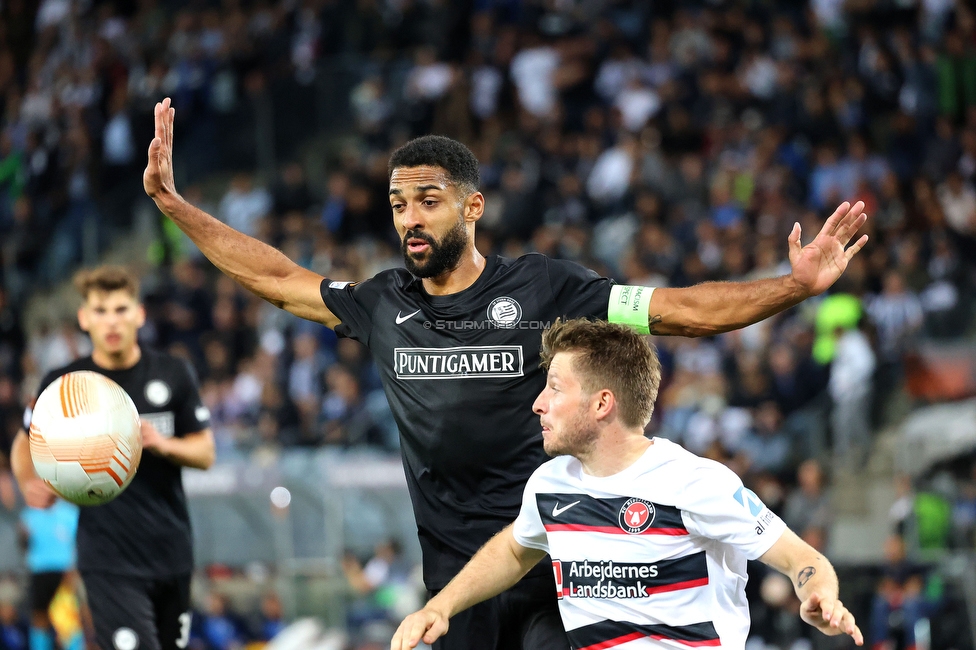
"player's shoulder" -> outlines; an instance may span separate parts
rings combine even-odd
[[[177,372],[181,372],[185,370],[189,367],[189,362],[183,357],[172,354],[168,352],[147,347],[143,347],[141,361],[154,369],[159,369]]]
[[[404,268],[400,267],[390,268],[377,273],[368,279],[356,282],[348,281],[334,281],[327,278],[323,280],[322,287],[323,292],[349,290],[356,292],[370,291],[379,292],[386,290],[392,290],[403,289],[415,282],[416,278]]]
[[[529,490],[534,492],[545,491],[550,491],[555,488],[564,487],[573,481],[573,477],[578,476],[580,464],[578,460],[569,455],[564,455],[553,458],[539,466],[531,475],[527,484]]]
[[[574,278],[590,280],[601,277],[597,272],[576,261],[550,257],[544,254],[532,251],[512,260],[513,268],[542,274],[552,282],[558,284],[568,278]]]
[[[36,393],[38,395],[48,386],[60,377],[71,372],[84,371],[100,371],[94,363],[91,357],[87,356],[75,360],[63,366],[48,371],[42,378],[38,386]]]
[[[731,469],[717,461],[699,456],[668,440],[661,438],[654,438],[656,460],[652,469],[658,485],[667,486],[676,494],[684,498],[698,498],[720,491],[722,487],[741,485],[741,480]]]
[[[143,347],[141,363],[145,364],[147,374],[154,380],[159,380],[172,383],[178,386],[185,384],[195,384],[197,380],[196,372],[191,362],[185,358],[164,351]]]

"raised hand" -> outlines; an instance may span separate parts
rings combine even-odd
[[[856,645],[861,646],[864,642],[862,633],[856,624],[853,616],[846,608],[840,600],[834,600],[822,597],[814,591],[801,605],[800,613],[802,620],[829,636],[846,634],[852,637]]]
[[[810,244],[800,247],[801,226],[796,223],[789,237],[789,256],[794,280],[807,297],[820,294],[832,285],[845,271],[850,260],[861,250],[868,240],[868,235],[863,235],[851,247],[846,246],[867,220],[863,202],[859,201],[852,206],[847,202],[842,203],[825,223],[819,234]]]
[[[168,195],[176,196],[176,192],[172,158],[173,144],[173,128],[175,116],[175,108],[171,108],[171,101],[168,97],[161,102],[157,103],[154,108],[155,136],[150,145],[148,153],[148,162],[144,175],[144,189],[149,196],[155,200]]]

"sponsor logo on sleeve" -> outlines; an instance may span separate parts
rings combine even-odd
[[[410,380],[415,379],[474,379],[520,377],[524,375],[522,346],[468,346],[449,348],[395,348],[394,353],[394,370],[398,379]]]
[[[206,421],[210,418],[211,414],[209,410],[206,406],[200,405],[195,410],[195,416],[198,421],[202,423]]]
[[[333,281],[328,285],[330,289],[335,289],[340,290],[345,288],[353,283],[346,281]]]
[[[770,524],[776,519],[776,515],[768,509],[758,496],[752,491],[744,487],[739,487],[737,491],[732,496],[740,505],[749,510],[751,516],[756,518],[755,525],[755,531],[757,535],[762,535],[767,529]]]

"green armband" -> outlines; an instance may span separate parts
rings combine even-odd
[[[608,311],[608,322],[617,323],[631,327],[641,334],[649,334],[649,305],[655,288],[651,287],[621,285],[613,285],[611,289]]]

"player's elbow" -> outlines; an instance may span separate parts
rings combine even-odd
[[[212,432],[208,429],[204,435],[197,459],[196,468],[206,470],[213,466],[216,460],[216,450],[214,438]]]

